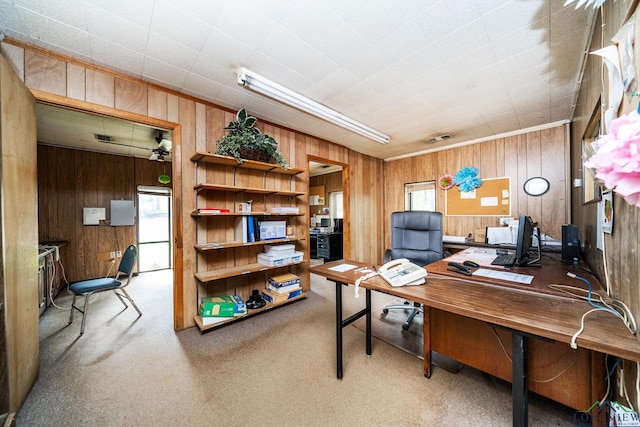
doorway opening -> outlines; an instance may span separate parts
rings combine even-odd
[[[326,160],[313,158],[309,160],[309,193],[310,231],[309,256],[311,260],[311,265],[345,258],[345,248],[348,249],[345,243],[345,233],[349,233],[344,226],[347,221],[348,211],[345,207],[344,202],[348,189],[344,188],[344,181],[345,165],[330,162]]]
[[[171,197],[171,188],[148,186],[137,186],[138,210],[138,269],[140,273],[172,268],[172,239],[171,232],[172,228]]]

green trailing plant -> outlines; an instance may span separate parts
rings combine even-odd
[[[288,167],[287,163],[283,155],[277,148],[277,142],[273,137],[263,134],[255,126],[257,120],[254,116],[249,116],[243,107],[236,113],[236,122],[230,122],[224,129],[228,132],[223,139],[217,141],[217,149],[216,154],[236,157],[239,162],[249,159],[275,163],[284,168]]]

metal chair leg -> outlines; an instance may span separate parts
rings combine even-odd
[[[85,326],[85,322],[87,315],[90,297],[93,294],[87,294],[85,297],[84,311],[83,311],[81,327],[80,334],[81,335],[83,334]]]
[[[121,290],[126,298],[128,299],[131,304],[135,309],[138,312],[139,316],[139,318],[142,314],[140,310],[135,303],[128,293],[123,287]]]
[[[124,305],[125,309],[129,307],[128,306],[122,297],[122,296],[118,291],[118,289],[114,289],[113,291],[115,295],[116,295],[123,305]],[[124,290],[123,288],[122,290]]]
[[[74,314],[76,299],[77,295],[75,294],[74,293],[70,310],[70,314],[69,323],[70,325],[73,321],[73,318]]]

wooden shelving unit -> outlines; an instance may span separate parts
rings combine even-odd
[[[198,227],[213,227],[218,233],[227,235],[226,241],[216,242],[193,242],[196,253],[196,305],[201,296],[216,296],[234,292],[246,300],[249,293],[260,285],[264,289],[265,273],[271,271],[289,269],[296,266],[308,264],[308,260],[276,266],[268,266],[255,262],[255,255],[261,246],[274,244],[293,243],[305,239],[294,236],[246,243],[229,239],[232,219],[243,216],[260,217],[267,219],[275,219],[280,218],[292,220],[305,217],[305,213],[279,213],[270,211],[269,200],[289,199],[289,203],[297,204],[293,199],[306,195],[306,192],[294,190],[294,176],[304,172],[304,169],[284,168],[274,164],[247,160],[239,162],[233,157],[201,152],[197,152],[190,159],[196,163],[195,182],[194,188],[196,199],[195,210],[190,213],[196,222],[196,237]],[[267,303],[264,307],[247,311],[247,315],[239,317],[212,319],[199,316],[194,317],[197,326],[203,331],[222,326],[304,298],[306,293],[275,304]],[[236,197],[245,193],[262,196],[264,211],[250,212],[236,212]],[[230,212],[215,212],[199,211],[198,206],[200,198],[206,199],[208,193],[219,194],[218,200],[226,200],[225,206],[217,206]],[[269,174],[288,176],[288,189],[278,189],[268,188],[267,179]],[[215,165],[215,173],[206,173],[206,181],[210,180],[214,181],[227,180],[224,184],[213,182],[198,182],[198,163]],[[237,178],[254,178],[251,183],[256,184],[255,179],[261,172],[263,186],[228,185],[228,182],[238,182]],[[228,267],[207,269],[199,264],[213,265],[228,264],[231,256],[235,265]],[[275,185],[283,188],[287,186],[286,181],[282,180]],[[229,194],[225,198],[220,195]]]

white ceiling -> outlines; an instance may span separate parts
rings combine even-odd
[[[179,0],[0,0],[0,29],[8,37],[60,53],[236,110],[242,107],[261,120],[281,124],[346,146],[359,152],[386,159],[570,121],[594,13],[592,8],[563,7],[564,0],[247,0],[243,1]],[[385,146],[239,87],[236,82],[236,70],[242,66],[391,136],[391,143]],[[428,138],[447,133],[454,136],[444,143],[426,144]],[[41,139],[53,133],[43,131]]]

